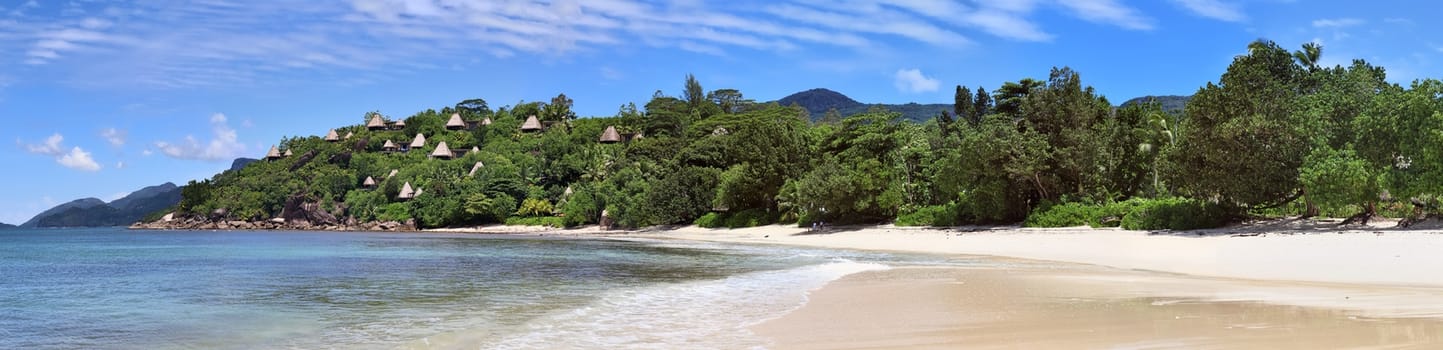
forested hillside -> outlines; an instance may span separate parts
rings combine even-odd
[[[916,123],[923,123],[936,117],[943,111],[951,110],[953,106],[949,104],[920,104],[916,103],[896,104],[867,104],[856,101],[840,93],[827,89],[819,88],[796,93],[781,99],[775,102],[782,106],[798,106],[806,110],[810,121],[821,121],[825,118],[828,123],[838,122],[843,118],[864,113],[873,108],[881,108],[899,114],[898,121],[910,121]]]
[[[1267,41],[1257,41],[1235,59],[1218,81],[1203,83],[1182,115],[1165,113],[1160,103],[1131,103],[1117,109],[1069,68],[1053,68],[1044,80],[1024,79],[987,90],[958,87],[953,107],[927,123],[897,122],[901,114],[878,107],[847,118],[806,118],[811,113],[777,103],[753,103],[733,88],[708,91],[688,75],[680,96],[654,95],[644,106],[626,105],[611,117],[576,118],[567,96],[492,109],[480,98],[403,117],[367,112],[336,128],[333,140],[318,136],[288,138],[278,143],[275,156],[185,187],[178,214],[252,220],[275,218],[415,222],[422,228],[484,223],[574,225],[597,223],[626,227],[696,222],[708,227],[810,222],[866,223],[894,221],[905,226],[1024,222],[1030,226],[1093,225],[1145,229],[1210,227],[1247,215],[1330,214],[1366,219],[1379,212],[1411,219],[1437,213],[1443,175],[1443,85],[1431,78],[1404,87],[1386,82],[1383,69],[1359,60],[1346,67],[1318,67],[1321,48],[1311,43],[1294,52]],[[446,127],[453,115],[465,127]]]

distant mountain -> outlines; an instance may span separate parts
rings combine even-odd
[[[95,198],[86,198],[66,203],[42,212],[20,226],[22,227],[95,227],[128,225],[152,213],[175,206],[181,199],[181,191],[183,187],[168,182],[160,185],[145,187],[117,200],[107,203]],[[236,158],[227,171],[234,171],[258,160],[249,158]]]
[[[1154,99],[1161,104],[1163,111],[1172,114],[1182,114],[1186,105],[1190,100],[1192,96],[1168,95],[1163,96],[1146,96],[1134,98],[1123,103],[1121,106],[1124,107],[1134,104],[1144,103],[1151,99]]]
[[[258,161],[258,159],[244,158],[236,158],[232,163],[231,167],[226,171],[235,171],[240,169],[251,163]]]
[[[99,206],[106,206],[105,202],[96,198],[84,198],[61,204],[38,214],[26,222],[21,224],[20,227],[37,227],[38,222],[45,218],[53,216],[72,209],[86,209]]]
[[[857,101],[843,94],[825,88],[817,88],[800,92],[784,97],[776,102],[783,106],[799,105],[808,111],[812,120],[821,119],[827,111],[834,108],[844,117],[865,113],[870,108],[876,106],[885,108],[893,112],[902,113],[901,119],[909,120],[920,123],[936,117],[941,111],[950,111],[954,108],[952,104],[919,104],[915,103],[899,104],[868,104]]]
[[[0,230],[11,229],[17,228],[17,226],[9,224],[4,223],[0,223]]]
[[[132,223],[149,214],[176,205],[181,199],[181,187],[169,182],[160,185],[145,187],[117,200],[108,203],[92,198],[88,198],[69,203],[80,203],[75,205],[63,205],[44,212],[27,222],[28,227],[93,227],[126,225]]]

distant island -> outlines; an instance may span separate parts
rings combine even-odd
[[[898,104],[865,104],[854,100],[847,96],[837,92],[823,88],[818,88],[796,93],[775,101],[780,106],[799,106],[806,110],[810,120],[814,122],[819,121],[826,117],[829,112],[835,113],[838,119],[866,113],[870,108],[878,108],[900,114],[899,121],[910,121],[916,123],[922,123],[937,117],[942,111],[953,111],[953,104],[920,104],[916,103]]]
[[[40,213],[23,223],[19,227],[48,228],[124,226],[129,225],[151,214],[168,209],[178,204],[181,198],[181,187],[168,182],[160,185],[150,186],[135,191],[121,198],[108,203],[96,198],[83,198],[60,204]],[[236,158],[228,171],[234,171],[258,159],[249,158]]]
[[[1215,82],[1203,83],[1193,96],[1146,96],[1114,106],[1067,67],[1053,68],[1045,80],[1023,79],[990,89],[957,86],[953,104],[867,105],[825,88],[809,90],[771,102],[756,102],[735,89],[706,90],[689,75],[679,96],[655,95],[643,105],[626,104],[611,117],[577,118],[566,95],[493,109],[479,98],[398,118],[373,110],[315,136],[285,138],[269,149],[263,160],[182,187],[180,203],[135,227],[175,228],[421,229],[489,224],[630,228],[691,223],[705,227],[745,227],[779,223],[800,225],[892,222],[902,227],[1019,223],[1031,227],[1093,226],[1151,230],[1219,227],[1246,218],[1293,215],[1345,217],[1348,225],[1382,215],[1401,218],[1401,227],[1438,215],[1440,191],[1430,184],[1443,183],[1443,160],[1438,153],[1443,125],[1430,118],[1443,113],[1443,83],[1428,79],[1406,87],[1387,83],[1382,69],[1357,59],[1351,66],[1319,67],[1316,44],[1292,52],[1268,41],[1256,41]]]

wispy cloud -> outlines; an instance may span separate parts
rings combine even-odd
[[[940,83],[938,80],[924,75],[919,69],[899,69],[894,76],[894,83],[898,90],[905,92],[913,93],[934,92],[938,90]]]
[[[1150,30],[1154,28],[1153,20],[1143,15],[1137,10],[1122,4],[1114,0],[1067,0],[1058,2],[1063,6],[1070,9],[1078,17],[1092,22],[1115,25],[1123,28],[1135,30]]]
[[[1033,18],[1040,8],[1054,7],[1090,22],[1133,30],[1154,29],[1154,20],[1117,0],[1024,0],[967,2],[916,0],[784,0],[764,4],[688,1],[599,0],[595,1],[553,0],[477,1],[435,0],[338,0],[303,2],[249,2],[233,0],[204,0],[179,6],[167,1],[123,1],[101,5],[81,2],[54,18],[23,17],[14,23],[15,40],[0,40],[0,49],[19,53],[3,63],[42,66],[70,75],[56,80],[79,85],[179,88],[327,81],[343,84],[384,81],[407,70],[454,66],[487,56],[504,59],[526,54],[565,60],[570,55],[639,46],[724,56],[735,51],[785,53],[801,49],[885,50],[897,43],[951,48],[974,45],[978,36],[993,36],[1015,41],[1046,42],[1055,37]],[[1216,18],[1241,20],[1235,7],[1212,0],[1174,0],[1195,11]]]
[[[70,152],[63,155],[57,159],[58,163],[65,167],[77,170],[92,172],[99,171],[101,167],[92,157],[90,152],[86,152],[80,146],[74,146]]]
[[[64,151],[62,145],[64,138],[60,133],[55,133],[47,138],[44,142],[37,144],[25,144],[21,141],[17,139],[17,144],[23,144],[23,147],[28,153],[51,156],[60,156]]]
[[[1364,20],[1355,18],[1338,18],[1334,19],[1320,19],[1312,21],[1313,27],[1320,28],[1342,28],[1360,25],[1366,23]]]
[[[217,112],[209,119],[212,129],[212,139],[202,142],[192,135],[186,136],[182,141],[176,142],[159,141],[154,144],[155,148],[167,156],[178,159],[216,161],[230,160],[243,155],[246,150],[246,146],[238,140],[238,136],[235,130],[228,125],[226,115]]]
[[[1177,4],[1197,15],[1218,20],[1232,22],[1239,22],[1245,20],[1247,17],[1235,4],[1221,0],[1172,0]]]
[[[110,128],[101,129],[100,136],[113,146],[118,147],[125,145],[128,133],[127,131],[118,129],[112,127]]]

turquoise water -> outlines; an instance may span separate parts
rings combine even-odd
[[[745,328],[784,313],[804,303],[805,292],[848,273],[883,268],[889,261],[950,263],[939,258],[810,249],[648,241],[597,240],[485,235],[218,231],[133,231],[118,228],[0,231],[0,349],[338,348],[678,348],[751,348],[766,345]]]

